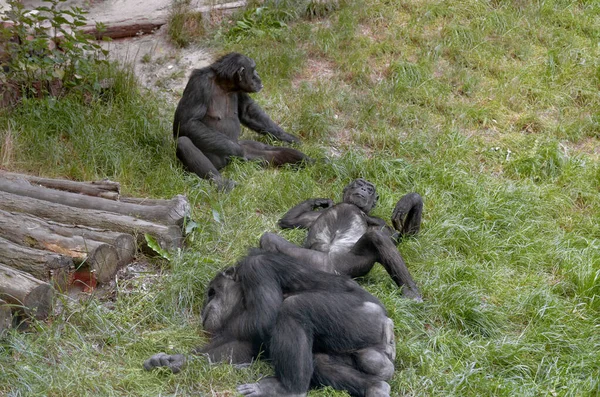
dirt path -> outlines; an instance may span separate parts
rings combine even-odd
[[[180,97],[192,69],[199,68],[206,66],[213,60],[213,56],[207,49],[199,47],[191,47],[183,49],[175,48],[168,39],[166,25],[153,34],[139,36],[134,38],[117,40],[102,43],[102,46],[109,50],[110,59],[133,66],[135,75],[142,86],[165,95],[166,100],[176,102]]]

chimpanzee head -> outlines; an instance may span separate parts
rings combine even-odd
[[[237,281],[236,269],[231,267],[217,274],[209,284],[206,293],[205,302],[201,314],[203,329],[209,333],[213,334],[219,331],[229,318],[235,308],[241,304],[242,298],[242,292]]]
[[[262,82],[256,70],[256,62],[250,58],[238,53],[230,53],[220,58],[211,66],[220,81],[226,82],[236,90],[250,93],[260,91],[263,87]]]
[[[353,181],[344,188],[343,193],[343,202],[353,204],[360,208],[364,212],[368,214],[375,206],[379,197],[373,184],[361,178],[358,178]]]

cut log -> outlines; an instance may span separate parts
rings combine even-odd
[[[98,270],[100,274],[105,274],[97,267],[104,267],[94,263],[96,255],[91,255],[101,246],[108,244],[114,249],[117,256],[114,264],[115,270],[131,262],[136,252],[136,246],[134,237],[127,234],[90,228],[82,226],[72,226],[62,225],[36,217],[22,213],[0,210],[0,236],[17,244],[33,248],[50,251],[72,257],[76,265],[86,260],[92,269]],[[107,249],[103,247],[101,251],[106,253]],[[112,274],[107,278],[112,278]]]
[[[5,334],[7,330],[11,328],[12,324],[12,314],[11,307],[4,300],[0,299],[0,338]]]
[[[43,178],[39,177],[16,173],[0,171],[0,178],[18,182],[20,180],[26,181],[33,185],[40,185],[49,188],[92,196],[113,200],[118,200],[120,192],[120,183],[106,180],[87,182],[80,182],[67,180]]]
[[[97,281],[101,283],[108,283],[116,274],[119,268],[119,257],[115,247],[107,244],[102,244],[93,250],[89,255],[86,261],[90,269],[95,275]]]
[[[170,200],[171,206],[150,206],[126,203],[61,191],[38,186],[25,185],[20,183],[0,178],[0,191],[17,195],[24,196],[77,208],[98,210],[136,217],[169,225],[173,224],[182,225],[184,221],[190,214],[190,207],[184,196],[178,195],[172,200]]]
[[[118,265],[119,269],[132,262],[136,254],[137,250],[137,245],[135,239],[132,235],[126,234],[120,234],[114,241],[112,244],[117,250],[119,260]]]
[[[54,291],[50,284],[39,280],[28,274],[0,263],[0,298],[13,305],[18,305],[26,314],[39,320],[44,320],[52,312]]]
[[[74,269],[74,262],[70,257],[37,249],[24,247],[0,237],[0,262],[15,269],[28,273],[34,277],[45,281],[50,279],[57,288],[65,290],[67,286],[70,272]]]
[[[144,234],[150,234],[156,238],[163,249],[170,249],[181,247],[183,240],[181,227],[173,225],[169,226],[159,224],[124,215],[104,211],[71,207],[64,205],[0,191],[0,209],[11,212],[21,212],[48,219],[65,224],[80,225],[130,234],[134,235],[139,243],[145,243]]]
[[[103,29],[99,32],[95,24],[82,27],[84,33],[92,35],[98,40],[104,37],[109,37],[113,39],[118,39],[137,36],[141,34],[147,34],[152,33],[159,28],[167,23],[169,16],[168,12],[155,12],[153,17],[149,18],[144,16],[130,17],[126,19],[117,20],[103,21]],[[248,3],[245,1],[234,2],[197,7],[190,8],[189,12],[208,13],[214,10],[221,10],[225,11],[243,7]]]

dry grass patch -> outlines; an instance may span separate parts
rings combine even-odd
[[[564,142],[562,143],[566,148],[569,152],[573,152],[577,154],[583,154],[590,157],[594,160],[600,160],[600,140],[596,137],[590,137],[582,139],[577,142]]]
[[[0,149],[0,166],[5,167],[9,167],[13,161],[14,155],[14,135],[12,129],[9,124],[6,130],[2,131],[0,134],[0,138],[2,145]]]
[[[322,81],[329,80],[336,76],[335,68],[335,64],[332,62],[322,58],[316,58],[312,57],[312,58],[307,59],[304,69],[292,82],[292,87],[295,89],[299,87],[301,83],[307,82],[308,83],[318,83]]]

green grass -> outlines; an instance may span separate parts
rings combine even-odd
[[[220,193],[207,183],[184,173],[176,162],[169,129],[174,108],[137,91],[125,74],[113,96],[84,106],[75,98],[27,101],[18,109],[0,114],[3,167],[49,176],[88,180],[106,177],[121,182],[125,193],[165,198],[183,192],[191,200],[197,225],[186,250],[169,263],[156,261],[157,273],[120,283],[114,308],[92,299],[82,304],[67,304],[49,323],[37,324],[31,332],[13,332],[0,343],[0,394],[14,396],[233,395],[237,383],[255,380],[271,370],[265,363],[241,370],[225,365],[211,366],[198,357],[181,374],[143,372],[140,362],[157,351],[184,352],[206,341],[199,328],[199,312],[204,287],[217,270],[231,264],[257,243],[262,233],[277,231],[276,221],[292,206],[308,197],[329,197],[339,200],[344,184],[360,175],[376,183],[381,198],[374,214],[388,219],[397,200],[406,192],[417,191],[426,199],[422,233],[401,243],[398,247],[424,294],[423,305],[404,299],[380,266],[359,282],[384,302],[396,326],[398,356],[392,385],[393,395],[448,396],[595,396],[600,394],[600,78],[600,5],[594,1],[362,1],[346,1],[320,19],[286,18],[284,27],[264,19],[232,36],[223,31],[214,39],[215,52],[239,51],[255,58],[266,88],[254,97],[285,129],[304,138],[302,149],[319,160],[307,169],[262,169],[254,164],[235,162],[224,173],[240,183],[229,195]],[[278,231],[287,238],[300,243],[305,235],[300,231]],[[344,396],[329,389],[310,392],[314,396]]]

